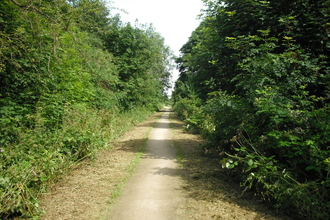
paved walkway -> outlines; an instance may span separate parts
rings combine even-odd
[[[180,179],[176,174],[176,152],[172,145],[171,137],[172,133],[169,124],[169,112],[168,108],[151,132],[147,143],[146,152],[136,169],[133,175],[127,183],[123,190],[122,194],[112,206],[110,212],[105,219],[118,220],[165,220],[184,219],[180,214],[179,206],[184,200],[183,194],[180,188],[181,183]]]

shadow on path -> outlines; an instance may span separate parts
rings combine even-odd
[[[252,192],[247,192],[242,195],[242,190],[239,186],[239,183],[234,183],[223,174],[219,159],[205,155],[202,148],[204,142],[198,136],[183,131],[183,123],[171,114],[171,119],[172,139],[166,139],[162,140],[152,139],[147,140],[155,146],[162,146],[165,142],[172,143],[170,147],[178,146],[184,159],[183,166],[177,164],[179,168],[157,166],[147,172],[150,174],[157,176],[179,177],[183,182],[183,187],[186,197],[189,201],[189,213],[195,213],[187,219],[254,219],[289,220],[290,218],[277,214],[271,209],[266,207],[261,200],[253,196]],[[143,145],[146,143],[144,138],[133,139],[119,143],[119,150],[137,152],[143,152]],[[173,154],[160,153],[154,154],[153,152],[147,151],[142,157],[143,159],[154,160],[162,159],[163,160],[175,160],[178,156]],[[160,129],[168,129],[168,123],[158,123],[156,127]],[[143,124],[143,126],[150,126],[155,124],[150,123],[150,125]],[[211,216],[205,217],[209,214]]]

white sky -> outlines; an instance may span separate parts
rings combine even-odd
[[[152,24],[156,31],[164,37],[165,45],[169,46],[177,57],[180,53],[179,50],[188,40],[191,34],[199,24],[201,22],[197,18],[203,6],[202,0],[151,0],[113,0],[112,6],[123,9],[129,14],[121,13],[115,9],[112,13],[120,13],[122,22],[129,22],[133,25],[135,24],[135,20],[138,19],[138,22],[142,24]],[[178,76],[178,71],[174,70],[172,74],[174,82]]]

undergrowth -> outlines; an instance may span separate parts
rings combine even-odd
[[[182,99],[173,107],[185,121],[186,129],[197,131],[209,142],[207,151],[215,154],[224,169],[230,169],[224,172],[240,181],[243,188],[243,194],[246,190],[251,189],[266,202],[273,206],[276,211],[288,214],[295,218],[304,219],[328,219],[330,206],[329,199],[329,140],[329,126],[324,122],[329,121],[329,107],[314,110],[301,112],[298,116],[294,115],[295,111],[278,107],[277,112],[267,115],[266,110],[272,107],[268,102],[256,105],[264,112],[253,113],[247,104],[233,96],[227,95],[219,92],[203,106],[196,106],[197,100]],[[269,128],[259,122],[268,115],[273,120],[277,120],[275,126]],[[186,109],[195,109],[190,112]],[[284,110],[288,112],[285,116]]]
[[[32,121],[33,127],[26,124],[20,126],[2,127],[1,131],[11,130],[15,137],[14,141],[1,146],[0,153],[0,219],[9,219],[19,215],[22,218],[30,218],[38,216],[43,211],[39,209],[38,202],[38,198],[40,194],[45,192],[49,184],[57,181],[72,166],[82,160],[88,158],[93,158],[98,149],[105,148],[110,148],[108,142],[119,137],[137,123],[141,122],[152,112],[143,108],[136,108],[126,112],[93,109],[83,104],[79,104],[65,107],[62,125],[51,129],[45,125],[46,120],[41,114],[43,110],[39,109],[34,115],[27,115],[26,120]]]

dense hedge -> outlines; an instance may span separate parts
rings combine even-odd
[[[14,0],[0,0],[0,175],[0,219],[18,216],[27,217],[38,215],[38,195],[45,191],[48,183],[54,181],[71,165],[83,159],[93,156],[96,149],[107,146],[109,140],[117,137],[130,126],[157,109],[167,98],[164,92],[169,85],[171,56],[171,52],[160,35],[151,27],[137,23],[133,25],[121,22],[120,17],[111,14],[106,2],[101,0],[60,0],[56,1]]]
[[[299,0],[273,1],[241,0],[205,1],[207,8],[200,26],[193,32],[189,40],[181,49],[182,55],[177,61],[180,68],[180,76],[175,88],[173,97],[176,111],[185,118],[188,127],[198,130],[210,143],[210,148],[222,155],[219,159],[224,168],[230,168],[245,187],[254,188],[260,196],[271,203],[276,209],[291,214],[300,219],[328,219],[330,207],[329,199],[330,191],[330,66],[330,34],[329,1]]]

